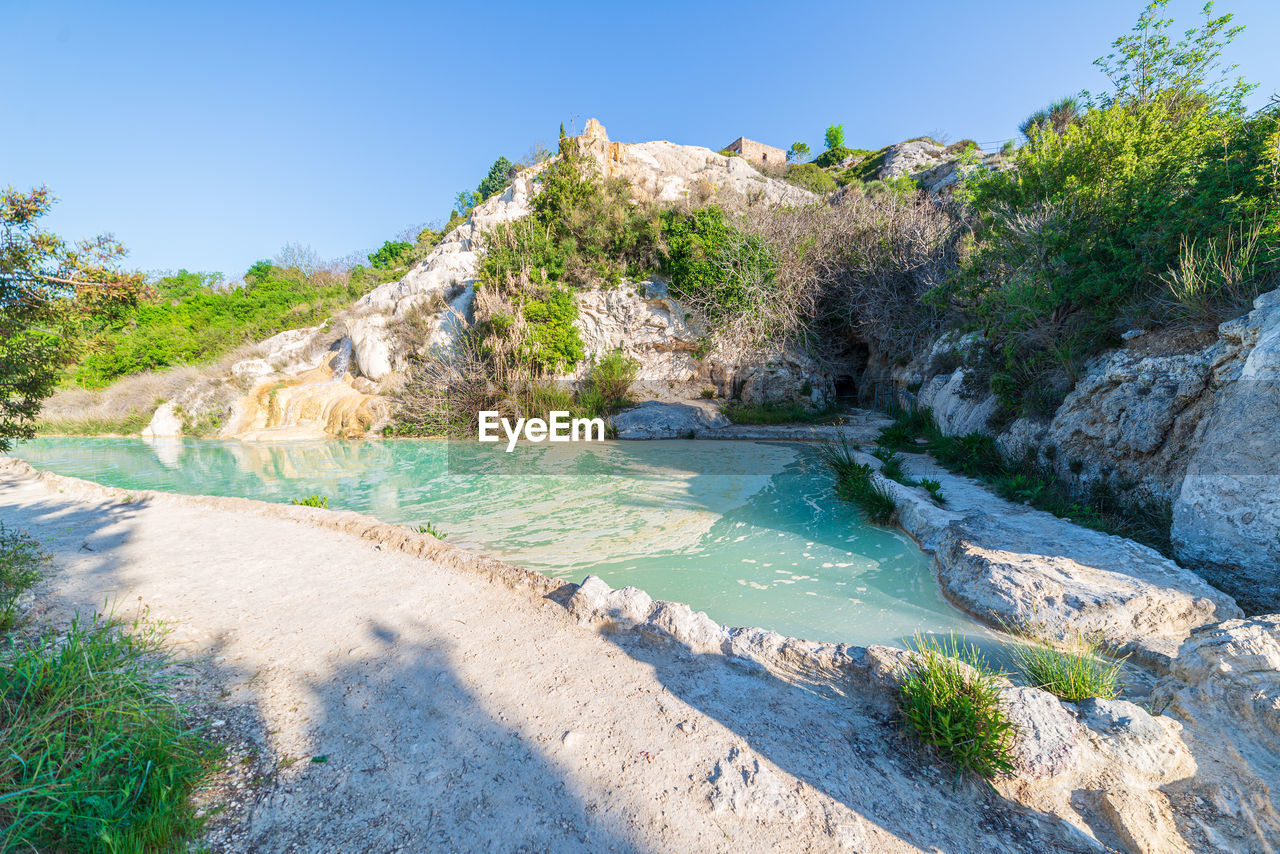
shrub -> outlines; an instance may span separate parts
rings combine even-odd
[[[856,153],[852,150],[841,146],[830,148],[820,154],[812,161],[811,165],[824,169],[830,168],[838,165]]]
[[[1128,314],[1153,314],[1148,307],[1167,299],[1167,280],[1176,279],[1190,257],[1187,246],[1213,247],[1220,256],[1243,227],[1256,225],[1260,247],[1280,241],[1280,206],[1277,202],[1275,123],[1266,116],[1250,118],[1204,104],[1156,99],[1142,104],[1124,103],[1089,110],[1061,133],[1034,128],[1030,140],[1013,154],[1014,170],[972,172],[962,190],[975,214],[975,244],[958,277],[931,297],[966,312],[994,344],[1003,363],[994,374],[991,389],[1009,409],[1022,410],[1029,396],[1070,385],[1070,368],[1095,351],[1118,343],[1119,319]],[[1255,257],[1242,273],[1256,279],[1274,275],[1280,260],[1270,255]],[[1214,301],[1223,282],[1203,278]],[[1234,279],[1236,291],[1257,286]],[[1041,401],[1023,411],[1045,408]]]
[[[527,358],[539,371],[557,371],[570,369],[585,356],[585,352],[579,331],[574,322],[578,315],[576,299],[569,289],[562,287],[552,287],[544,291],[545,297],[528,299],[523,306],[524,318],[528,325]]]
[[[630,388],[635,379],[640,366],[638,361],[618,350],[608,354],[593,364],[587,376],[585,391],[597,398],[599,411],[607,413],[629,405]]]
[[[820,443],[818,447],[819,458],[835,478],[835,490],[838,497],[859,507],[874,524],[889,525],[895,520],[897,509],[896,498],[878,481],[871,466],[857,461],[856,456],[857,446],[849,442],[846,435],[842,433],[834,440]]]
[[[299,499],[296,498],[291,500],[291,504],[298,506],[302,506],[325,509],[328,509],[328,497],[317,494],[315,494]]]
[[[19,598],[39,580],[49,559],[38,542],[23,531],[7,527],[0,521],[0,630],[12,628]]]
[[[671,275],[671,291],[714,322],[753,308],[752,291],[757,285],[767,286],[774,276],[775,262],[760,240],[734,227],[720,207],[711,206],[686,214],[673,209],[662,213],[662,233],[666,246],[662,268]]]
[[[815,193],[823,194],[833,191],[837,188],[836,179],[814,163],[804,163],[790,166],[783,175],[787,181]]]
[[[953,635],[947,643],[919,636],[913,640],[910,663],[904,672],[899,691],[899,706],[907,727],[921,742],[936,748],[941,756],[954,764],[959,773],[973,773],[987,779],[1013,772],[1012,747],[1015,731],[999,694],[998,675],[990,669],[981,653],[971,646],[961,646]]]
[[[201,825],[189,798],[213,765],[214,751],[185,721],[184,710],[171,699],[160,630],[139,621],[127,627],[97,614],[90,619],[77,617],[65,634],[49,630],[34,640],[6,651],[0,673],[0,789],[6,793],[0,807],[5,850],[104,852],[152,852],[182,850]]]
[[[1090,698],[1112,699],[1120,694],[1119,679],[1124,659],[1110,660],[1105,656],[1104,647],[1100,640],[1077,633],[1065,640],[1065,649],[1056,648],[1043,630],[1005,627],[1020,640],[1008,647],[1015,668],[1031,686],[1043,689],[1069,702],[1077,702]]]

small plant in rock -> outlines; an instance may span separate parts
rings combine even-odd
[[[902,468],[902,458],[895,450],[879,446],[870,453],[882,462],[881,471],[882,475],[894,481],[907,486],[917,486],[918,482],[909,477]]]
[[[1068,637],[1065,642],[1055,644],[1041,627],[1005,627],[1019,642],[1008,646],[1016,670],[1031,686],[1043,689],[1071,703],[1091,698],[1113,699],[1120,694],[1120,676],[1125,658],[1114,659],[1107,656],[1105,645],[1097,638],[1078,633]]]
[[[12,628],[19,598],[39,580],[49,559],[38,542],[23,531],[7,527],[0,521],[0,629]]]
[[[296,498],[291,500],[291,504],[298,506],[314,507],[315,508],[328,509],[328,497],[317,494],[315,494],[299,499]]]
[[[439,540],[447,538],[448,534],[442,531],[430,522],[426,522],[415,527],[415,530],[420,533],[429,535]]]
[[[906,726],[920,741],[936,748],[941,756],[955,765],[959,773],[973,773],[987,779],[1012,772],[1012,746],[1015,730],[999,694],[999,675],[989,667],[981,653],[971,646],[960,644],[953,635],[947,643],[917,635],[912,643],[911,660],[903,676],[899,691],[899,705]]]
[[[897,502],[893,495],[877,480],[871,465],[858,462],[856,456],[858,448],[842,432],[837,439],[819,444],[819,458],[835,477],[835,491],[841,499],[857,505],[874,524],[888,525],[894,521],[897,511]]]
[[[947,501],[943,494],[941,481],[934,479],[923,478],[919,481],[919,485],[925,489],[936,503],[943,506]]]

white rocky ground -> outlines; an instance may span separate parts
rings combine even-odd
[[[242,500],[125,492],[46,474],[11,459],[0,463],[0,518],[50,542],[59,570],[40,598],[55,618],[111,600],[129,613],[141,605],[172,626],[177,649],[201,659],[203,693],[245,763],[228,772],[233,806],[209,839],[215,850],[418,850],[430,846],[482,850],[993,850],[1263,851],[1280,828],[1272,795],[1280,768],[1280,628],[1273,617],[1208,625],[1154,661],[1166,675],[1137,670],[1131,691],[1177,713],[1159,717],[1125,700],[1066,704],[1036,689],[1009,686],[1003,692],[1018,730],[1017,777],[996,782],[996,791],[961,784],[903,739],[890,719],[901,650],[803,642],[758,629],[726,629],[685,607],[590,579],[578,588],[364,516]],[[974,509],[958,481],[945,482],[962,515]]]

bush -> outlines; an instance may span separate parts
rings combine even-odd
[[[854,155],[854,151],[839,145],[838,147],[830,148],[817,156],[810,164],[823,169],[831,168],[838,165],[848,158]]]
[[[619,351],[614,351],[603,357],[592,366],[587,376],[585,387],[579,397],[579,407],[601,415],[608,414],[630,404],[630,389],[640,367],[639,362]]]
[[[291,499],[291,504],[297,506],[302,506],[325,509],[328,509],[328,497],[317,494],[315,494],[299,499]]]
[[[737,229],[729,221],[721,207],[711,206],[686,214],[676,210],[664,211],[662,215],[662,233],[666,246],[662,268],[671,275],[671,293],[693,306],[714,322],[748,310],[754,305],[751,296],[754,285],[770,283],[775,273],[775,261],[760,240]]]
[[[1053,385],[1068,386],[1071,366],[1095,351],[1118,343],[1119,318],[1167,295],[1166,278],[1185,261],[1187,245],[1224,249],[1244,224],[1256,224],[1259,246],[1280,241],[1280,207],[1277,203],[1275,123],[1265,118],[1249,118],[1207,107],[1173,109],[1160,99],[1140,106],[1120,105],[1090,110],[1062,133],[1034,128],[1030,140],[1013,154],[1014,170],[972,173],[964,190],[977,219],[975,249],[964,262],[962,274],[936,295],[967,311],[996,347],[1002,360],[991,387],[1006,406],[1022,410],[1027,395]],[[1240,273],[1251,280],[1275,274],[1279,260],[1255,255]],[[1221,285],[1209,278],[1211,292]],[[1255,286],[1237,281],[1237,289]]]
[[[983,656],[972,646],[960,646],[953,635],[947,643],[919,636],[914,640],[910,663],[904,672],[899,692],[900,709],[908,729],[922,742],[936,748],[941,756],[954,764],[959,773],[973,773],[987,779],[1013,772],[1012,751],[1015,729],[999,696],[998,675],[989,669]]]
[[[155,852],[181,850],[202,825],[190,802],[191,794],[210,770],[215,752],[185,721],[184,710],[168,698],[170,677],[162,674],[168,663],[162,653],[162,632],[139,621],[128,627],[96,614],[92,619],[76,618],[65,635],[51,630],[31,642],[6,650],[0,673],[0,789],[6,793],[0,805],[4,850],[103,852]]]
[[[896,516],[897,508],[896,498],[878,481],[871,466],[857,461],[856,456],[857,446],[849,442],[842,432],[836,440],[821,443],[818,448],[819,458],[835,477],[835,490],[838,497],[859,507],[871,522],[886,525],[892,524]]]
[[[815,193],[824,194],[835,190],[837,186],[836,180],[832,176],[815,164],[811,163],[791,165],[786,171],[784,176],[787,181]]]

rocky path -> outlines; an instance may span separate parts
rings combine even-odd
[[[764,851],[999,851],[1070,850],[1060,826],[974,785],[953,786],[949,772],[928,762],[881,714],[844,697],[826,697],[766,675],[736,669],[719,656],[694,656],[682,648],[597,633],[572,621],[558,597],[495,581],[460,561],[419,558],[364,536],[308,525],[308,511],[246,501],[118,492],[62,478],[36,479],[20,466],[0,470],[0,521],[26,528],[49,544],[58,568],[40,601],[54,619],[108,602],[129,613],[140,604],[171,626],[175,649],[198,660],[201,679],[191,691],[212,703],[211,720],[246,756],[227,793],[234,805],[212,828],[213,850],[314,851]]]

